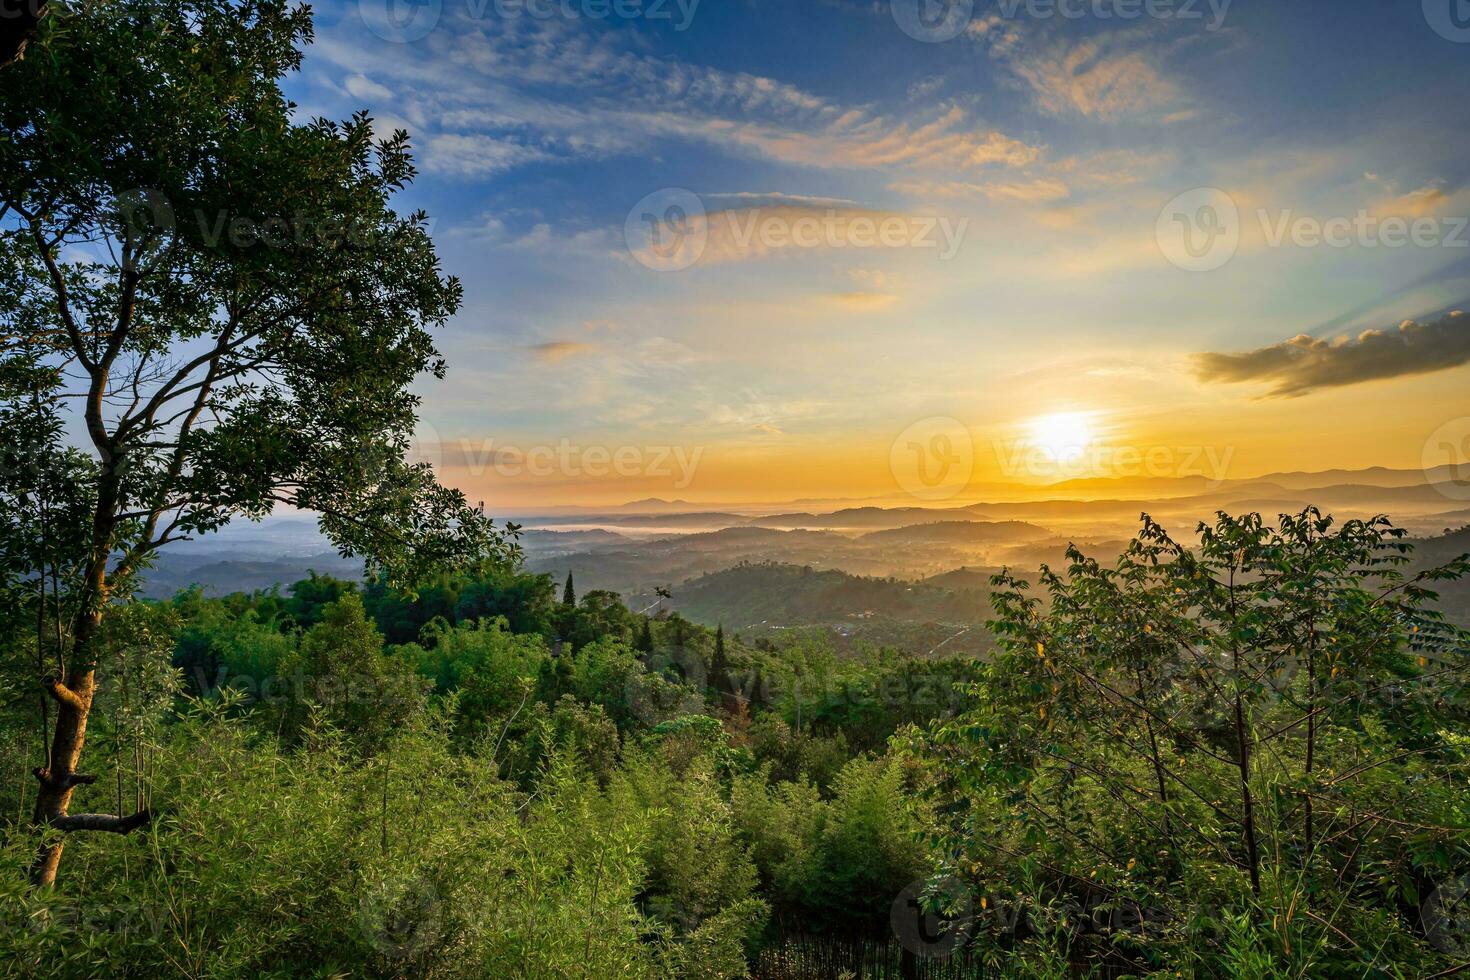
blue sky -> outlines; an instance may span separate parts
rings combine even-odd
[[[1086,441],[1138,449],[1213,446],[1232,460],[1230,476],[1337,466],[1418,466],[1432,432],[1469,414],[1466,323],[1445,317],[1470,295],[1469,233],[1455,227],[1470,210],[1470,102],[1464,95],[1470,45],[1426,2],[1074,3],[1067,18],[1042,1],[956,7],[956,37],[926,42],[900,29],[916,0],[759,0],[672,1],[635,18],[598,17],[612,2],[571,0],[536,18],[510,0],[428,0],[403,8],[367,1],[317,4],[317,41],[288,90],[303,114],[342,117],[359,108],[412,133],[422,176],[403,202],[428,209],[447,269],[465,280],[466,307],[441,337],[451,379],[424,388],[427,441],[520,453],[532,446],[679,447],[701,454],[698,478],[682,487],[657,474],[594,478],[581,471],[509,476],[439,454],[449,479],[509,505],[677,496],[707,500],[883,495],[895,489],[889,449],[908,426],[937,418],[957,421],[972,442],[976,483],[1047,479],[1047,472],[1010,472],[988,447],[1058,414],[1087,419]],[[1236,211],[1238,245],[1217,269],[1182,268],[1160,236],[1169,202],[1197,188],[1216,188]],[[693,192],[702,206],[699,261],[677,271],[649,269],[623,233],[630,211],[651,193],[661,215],[672,188]],[[1371,223],[1337,248],[1292,225],[1362,215]],[[812,246],[750,239],[749,228],[786,230],[804,218],[834,232]],[[853,238],[860,219],[904,221],[907,240],[881,248]],[[1386,246],[1383,219],[1422,222],[1419,241]]]

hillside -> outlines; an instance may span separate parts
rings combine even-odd
[[[942,522],[970,516],[967,508],[940,508],[906,507],[897,508],[862,507],[842,509],[827,514],[794,513],[755,518],[750,522],[758,526],[784,528],[877,529],[899,528],[910,525]]]
[[[1407,574],[1412,574],[1422,569],[1442,565],[1470,552],[1470,527],[1464,527],[1451,533],[1426,540],[1416,541],[1412,564],[1407,568]],[[1470,581],[1462,579],[1457,581],[1429,583],[1428,587],[1439,595],[1438,605],[1448,618],[1463,627],[1470,628]]]
[[[1036,525],[1020,521],[989,522],[981,521],[942,521],[871,532],[861,536],[860,542],[889,546],[946,544],[953,545],[988,545],[1012,543],[1050,536],[1052,532]]]
[[[785,625],[829,624],[878,616],[907,620],[964,624],[982,622],[989,614],[988,596],[970,590],[953,590],[928,583],[856,576],[839,570],[817,570],[810,567],[776,563],[750,563],[692,579],[676,589],[671,605],[699,623],[726,623],[739,628],[764,622]]]

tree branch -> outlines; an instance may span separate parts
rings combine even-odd
[[[79,711],[87,711],[87,706],[78,695],[59,680],[52,678],[47,681],[45,685],[49,694],[57,701]]]
[[[91,831],[126,834],[149,823],[154,815],[146,808],[125,817],[103,814],[89,813],[66,815],[53,817],[48,820],[50,826],[64,832]]]

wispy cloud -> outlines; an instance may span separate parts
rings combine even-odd
[[[963,106],[940,104],[921,116],[898,118],[862,105],[849,105],[769,77],[714,68],[639,52],[622,32],[593,32],[570,21],[511,19],[491,30],[483,23],[464,17],[454,31],[438,30],[422,45],[394,52],[336,37],[322,39],[315,50],[357,79],[374,79],[370,93],[360,85],[354,95],[373,98],[377,110],[405,119],[418,133],[427,171],[479,178],[526,164],[648,152],[650,138],[704,142],[732,152],[815,168],[911,170],[940,169],[970,174],[991,167],[1023,167],[1038,161],[1044,149],[977,121]]]
[[[530,163],[552,159],[552,154],[546,150],[514,141],[481,134],[448,133],[432,135],[426,140],[425,149],[426,167],[432,172],[446,175],[468,177],[486,177]]]
[[[828,297],[829,301],[842,308],[856,312],[873,312],[889,308],[900,299],[896,294],[870,291],[853,291],[833,294]]]
[[[1006,200],[1033,203],[1046,203],[1069,197],[1070,189],[1066,183],[1054,177],[1038,177],[1030,179],[983,182],[951,181],[895,181],[889,188],[908,197],[927,199],[947,199],[980,198],[991,200]]]
[[[1393,181],[1385,181],[1370,174],[1366,176],[1370,183],[1382,185],[1384,196],[1371,204],[1370,211],[1380,218],[1395,217],[1409,219],[1432,217],[1463,216],[1470,210],[1470,186],[1449,187],[1443,179],[1429,181],[1406,192],[1400,191]]]
[[[595,345],[583,342],[559,340],[530,345],[529,349],[537,361],[545,363],[558,363],[569,358],[593,353],[598,349]]]
[[[1265,382],[1273,385],[1267,396],[1279,398],[1300,397],[1322,388],[1339,387],[1368,381],[1435,372],[1470,363],[1470,319],[1460,310],[1426,323],[1407,320],[1394,329],[1364,331],[1356,337],[1327,340],[1301,334],[1285,342],[1242,353],[1204,353],[1195,356],[1196,373],[1201,380],[1211,383]]]
[[[1077,42],[1029,36],[1014,22],[995,14],[974,21],[968,33],[988,49],[992,57],[1013,74],[1013,83],[1029,91],[1037,108],[1048,115],[1112,121],[1124,118],[1144,118],[1168,123],[1190,118],[1195,112],[1177,85],[1163,74],[1148,31],[1119,31]]]

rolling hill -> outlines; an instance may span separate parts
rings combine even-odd
[[[885,546],[926,545],[986,545],[1007,544],[1051,536],[1052,532],[1036,525],[1020,521],[989,522],[981,521],[943,521],[870,532],[859,537],[860,542]]]

